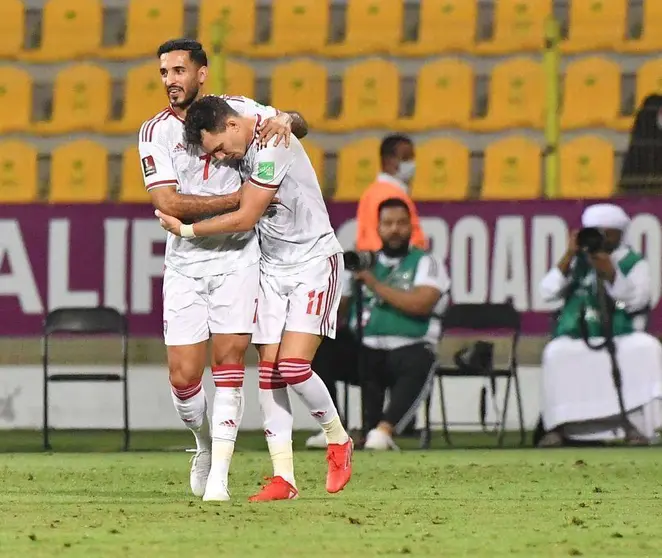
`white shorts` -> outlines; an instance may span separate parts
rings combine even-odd
[[[199,278],[188,277],[167,268],[164,273],[163,292],[163,320],[165,344],[169,346],[188,345],[195,344],[209,339],[210,334],[253,334],[257,301],[259,274],[259,263],[249,267],[225,274]]]
[[[260,273],[256,329],[251,341],[255,344],[275,344],[280,343],[283,331],[301,332],[335,338],[337,318],[342,292],[340,281],[344,270],[342,254],[336,254],[304,270],[299,274],[288,276],[276,276]]]

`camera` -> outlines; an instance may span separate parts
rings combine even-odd
[[[595,254],[595,253],[605,249],[605,237],[599,229],[594,227],[581,228],[577,235],[577,244],[580,249],[590,254]]]
[[[377,254],[375,252],[367,251],[346,251],[343,255],[344,264],[346,269],[350,271],[355,272],[366,270],[372,268],[376,262],[377,258]]]

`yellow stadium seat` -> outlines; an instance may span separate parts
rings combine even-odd
[[[223,48],[230,53],[247,53],[254,49],[256,21],[256,0],[201,0],[199,10],[198,39],[209,52],[211,50],[214,34],[214,23],[218,21],[222,22],[223,34]]]
[[[97,55],[101,44],[103,17],[101,0],[48,0],[44,6],[42,13],[42,38],[40,46],[36,49],[21,52],[20,59],[32,62],[43,62],[62,61]]]
[[[560,149],[560,198],[608,198],[614,193],[614,156],[612,144],[600,137],[588,136],[582,136],[563,144]]]
[[[552,0],[497,0],[495,4],[494,31],[491,40],[478,43],[475,50],[477,54],[496,55],[527,51],[540,51],[544,48],[545,34],[545,22],[552,11]]]
[[[108,153],[103,146],[95,142],[87,140],[77,140],[57,147],[52,151],[51,164],[49,201],[55,203],[96,203],[104,201],[107,197],[108,183]]]
[[[374,182],[380,170],[380,159],[379,152],[381,140],[377,138],[367,138],[347,145],[340,150],[338,155],[337,184],[334,199],[341,201],[357,201],[370,184]]]
[[[184,0],[130,0],[127,10],[127,18],[126,33],[123,44],[102,49],[100,54],[103,58],[120,60],[130,58],[136,58],[148,56],[155,56],[159,45],[166,41],[183,35],[184,17]]]
[[[158,70],[158,65],[154,60],[145,64],[133,67],[127,72],[124,84],[124,111],[121,119],[116,121],[108,121],[103,126],[103,132],[108,133],[118,133],[123,134],[137,132],[142,122],[164,109],[168,102]]]
[[[323,148],[316,144],[308,140],[303,140],[302,143],[308,156],[311,161],[322,190],[324,190],[325,175],[324,174],[324,162],[325,156]]]
[[[137,145],[130,145],[123,151],[121,178],[121,183],[119,193],[119,201],[126,203],[144,203],[150,201],[150,196],[145,187]]]
[[[0,36],[2,39],[0,42],[0,59],[9,59],[16,58],[22,49],[25,19],[24,8],[23,4],[21,0],[3,0],[0,4]]]
[[[482,199],[535,199],[541,196],[541,154],[539,146],[529,139],[519,136],[515,136],[495,141],[487,147],[484,154],[483,184],[481,194]]]
[[[340,117],[336,120],[328,120],[321,125],[322,129],[329,131],[344,131],[363,128],[380,127],[391,127],[398,120],[399,104],[399,76],[397,67],[394,63],[378,59],[373,59],[367,61],[354,64],[345,71],[343,79],[342,110]]]
[[[606,126],[617,118],[620,113],[620,66],[615,62],[603,57],[588,57],[568,63],[565,76],[561,125],[564,130]]]
[[[37,151],[35,147],[25,142],[8,140],[0,142],[0,203],[26,203],[36,201],[38,192]]]
[[[427,201],[453,201],[466,199],[468,194],[470,177],[470,154],[468,148],[460,142],[449,139],[432,139],[416,147],[416,171],[412,186],[411,195],[414,200]]]
[[[545,76],[542,65],[529,58],[511,58],[493,68],[489,89],[489,106],[485,118],[470,122],[470,128],[477,131],[486,132],[516,128],[533,128],[538,129],[544,127],[545,95]]]
[[[273,70],[271,76],[271,105],[283,110],[295,110],[301,112],[311,126],[316,126],[323,122],[325,118],[327,105],[327,68],[322,64],[303,59],[278,65]]]
[[[565,53],[572,53],[601,50],[614,50],[620,47],[624,40],[627,17],[627,0],[571,0],[570,4],[569,25],[569,30],[567,39],[561,42],[561,50]]]
[[[254,71],[250,65],[244,64],[230,60],[227,60],[225,68],[226,73],[223,94],[230,95],[239,95],[253,98],[255,95],[255,75]]]
[[[32,78],[28,72],[17,67],[5,66],[0,73],[0,102],[4,108],[3,115],[0,119],[0,133],[26,131],[30,126],[32,107]]]
[[[414,42],[394,43],[391,52],[405,56],[425,56],[444,53],[459,52],[471,52],[475,46],[477,14],[477,0],[420,0],[418,39]]]
[[[640,54],[644,53],[655,52],[662,50],[662,3],[658,0],[644,0],[642,21],[643,27],[639,38],[624,41],[618,48],[618,52]]]
[[[250,55],[258,57],[279,57],[291,55],[312,54],[322,52],[327,44],[330,15],[328,0],[279,0],[272,4],[271,37],[269,43],[257,45],[251,50]]]
[[[415,110],[411,119],[404,119],[398,122],[398,128],[404,131],[432,130],[441,127],[465,127],[470,120],[473,107],[474,89],[474,75],[472,67],[467,63],[458,59],[450,58],[428,63],[421,67],[416,82]]]
[[[636,73],[635,113],[642,105],[646,97],[652,94],[662,95],[662,58],[657,58],[646,62],[640,66]],[[635,116],[621,116],[609,123],[609,127],[616,130],[627,132],[631,130]]]
[[[52,120],[34,123],[35,131],[41,134],[59,134],[75,131],[95,131],[103,129],[109,114],[110,102],[111,78],[109,72],[102,67],[90,64],[76,64],[68,67],[58,73],[54,86]]]
[[[362,56],[369,54],[390,52],[395,44],[402,40],[403,10],[403,2],[390,0],[352,0],[346,3],[347,8],[346,17],[346,34],[342,43],[326,45],[323,54],[327,56],[341,57]]]

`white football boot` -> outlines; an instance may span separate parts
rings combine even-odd
[[[196,450],[194,455],[191,460],[190,479],[190,486],[193,494],[198,497],[202,497],[205,493],[206,488],[211,466],[211,454],[210,450],[205,449],[201,450]]]
[[[213,473],[209,475],[209,476],[202,500],[205,501],[230,501],[230,494],[228,490],[226,482],[225,482],[218,478],[218,474],[215,479]]]

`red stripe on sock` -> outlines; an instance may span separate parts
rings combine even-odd
[[[239,367],[236,365],[221,365],[212,367],[212,373],[216,387],[229,388],[239,388],[243,386],[245,371],[243,367]]]
[[[282,389],[287,387],[287,384],[281,376],[277,369],[275,363],[266,361],[262,361],[258,363],[259,373],[259,389],[268,390]]]
[[[311,361],[303,359],[293,358],[291,359],[284,359],[278,362],[278,371],[283,380],[289,385],[295,385],[303,382],[312,377]]]
[[[202,389],[202,383],[200,380],[198,383],[183,387],[178,388],[171,384],[171,388],[173,393],[179,400],[184,401],[189,399],[193,397],[199,393]]]

